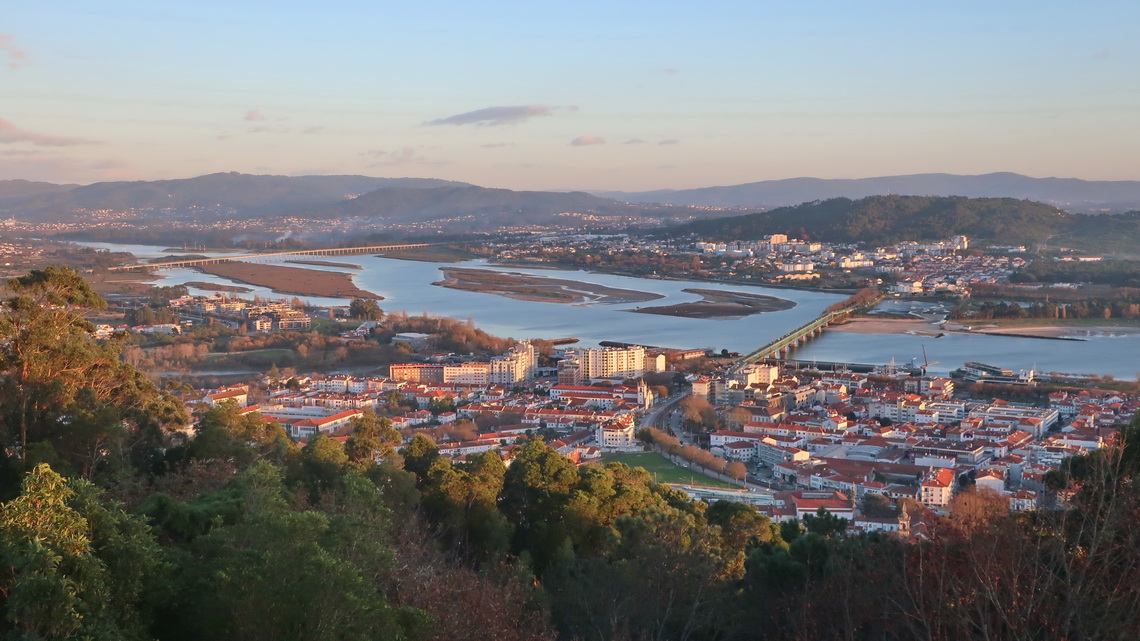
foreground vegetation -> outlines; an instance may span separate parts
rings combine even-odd
[[[509,468],[494,452],[450,462],[424,434],[405,445],[387,421],[366,414],[346,443],[321,436],[302,446],[289,440],[280,426],[226,404],[200,413],[192,432],[182,403],[118,358],[119,344],[93,342],[80,312],[103,304],[73,271],[51,268],[14,281],[0,321],[0,440],[0,632],[14,639],[692,639],[870,639],[1051,638],[1120,639],[1140,637],[1140,593],[1134,586],[1140,552],[1140,419],[1126,431],[1123,446],[1074,459],[1048,482],[1070,499],[1073,510],[1009,515],[1002,504],[972,491],[960,495],[946,518],[929,517],[920,540],[906,542],[884,535],[844,535],[845,522],[823,512],[799,524],[772,524],[748,505],[696,503],[654,480],[648,471],[616,462],[581,469],[536,438],[520,445]]]

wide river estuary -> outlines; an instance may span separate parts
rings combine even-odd
[[[367,255],[330,257],[330,261],[361,265],[362,270],[306,265],[289,265],[318,270],[351,272],[356,286],[385,297],[380,306],[389,312],[403,310],[412,314],[427,313],[473,320],[478,327],[493,334],[518,338],[579,338],[585,346],[608,340],[665,347],[726,349],[746,353],[819,315],[826,306],[842,300],[845,296],[815,292],[691,281],[663,280],[577,271],[558,271],[490,266],[484,261],[448,264],[391,259]],[[1073,341],[949,333],[939,338],[902,334],[866,334],[828,332],[795,353],[796,359],[881,364],[894,360],[900,365],[923,362],[923,346],[930,361],[941,361],[928,369],[932,374],[944,374],[970,360],[1013,369],[1034,368],[1043,373],[1054,372],[1090,375],[1110,375],[1119,379],[1136,380],[1140,364],[1140,333],[1108,332]],[[463,291],[431,285],[442,279],[441,266],[493,269],[560,278],[660,294],[665,297],[648,303],[575,305],[517,300],[492,294]],[[700,319],[629,313],[639,306],[660,306],[701,300],[699,295],[681,291],[689,287],[770,295],[797,303],[793,309],[725,319]],[[164,270],[159,284],[172,285],[195,281],[234,285],[233,281],[192,270]],[[82,243],[88,246],[115,251],[129,251],[142,260],[165,255],[158,246]],[[347,300],[298,297],[315,305],[347,305]],[[280,296],[265,288],[245,285],[254,291],[244,295]],[[194,294],[211,293],[191,288]]]

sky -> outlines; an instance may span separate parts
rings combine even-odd
[[[433,177],[514,189],[648,190],[689,188],[795,177],[849,178],[934,172],[976,174],[1000,171],[1101,180],[1140,179],[1140,2],[946,2],[752,1],[400,2],[209,0],[178,2],[5,0],[0,15],[0,178],[61,182],[184,178],[221,171],[287,175],[332,174]]]

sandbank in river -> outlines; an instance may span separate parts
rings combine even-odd
[[[664,306],[639,308],[631,311],[637,313],[664,315],[688,318],[711,319],[733,319],[764,312],[782,311],[796,307],[796,302],[766,295],[718,290],[687,288],[683,292],[700,294],[704,300],[688,303],[681,303]]]
[[[314,296],[334,298],[357,298],[382,300],[383,297],[356,287],[349,275],[344,273],[284,266],[232,261],[198,266],[201,271],[248,284],[271,288],[277,293],[304,296]]]
[[[663,298],[660,294],[610,287],[598,284],[512,272],[454,267],[441,268],[446,280],[434,282],[433,285],[468,291],[493,294],[519,300],[583,305],[588,304],[619,304],[651,301]]]

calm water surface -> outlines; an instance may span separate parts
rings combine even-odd
[[[661,280],[575,271],[557,271],[501,267],[496,269],[575,280],[660,294],[665,297],[648,303],[575,305],[521,301],[494,295],[443,288],[430,284],[442,279],[441,266],[488,267],[484,261],[449,264],[409,261],[363,255],[328,258],[332,261],[361,265],[364,270],[350,270],[357,286],[385,297],[380,305],[387,311],[403,311],[473,319],[478,327],[499,336],[551,338],[578,337],[586,346],[606,340],[679,348],[711,348],[747,352],[810,320],[844,296],[823,293],[689,281]],[[1121,379],[1135,380],[1140,366],[1140,334],[1093,336],[1081,342],[947,333],[943,338],[907,335],[871,335],[829,332],[796,352],[796,358],[879,364],[895,359],[898,364],[921,363],[923,345],[930,360],[942,362],[929,368],[932,373],[945,373],[968,361],[980,361],[1012,369],[1035,368],[1041,372],[1112,375]],[[700,300],[698,295],[681,291],[689,287],[767,294],[796,302],[793,309],[732,319],[692,319],[629,313],[640,306],[656,306]],[[192,281],[237,284],[230,280],[190,270],[161,271],[164,286]],[[98,248],[131,252],[142,259],[160,256],[166,247],[85,243]],[[346,305],[346,299],[299,297],[313,305]],[[262,296],[277,297],[270,289],[248,286]],[[331,271],[350,271],[335,267],[304,266]]]

